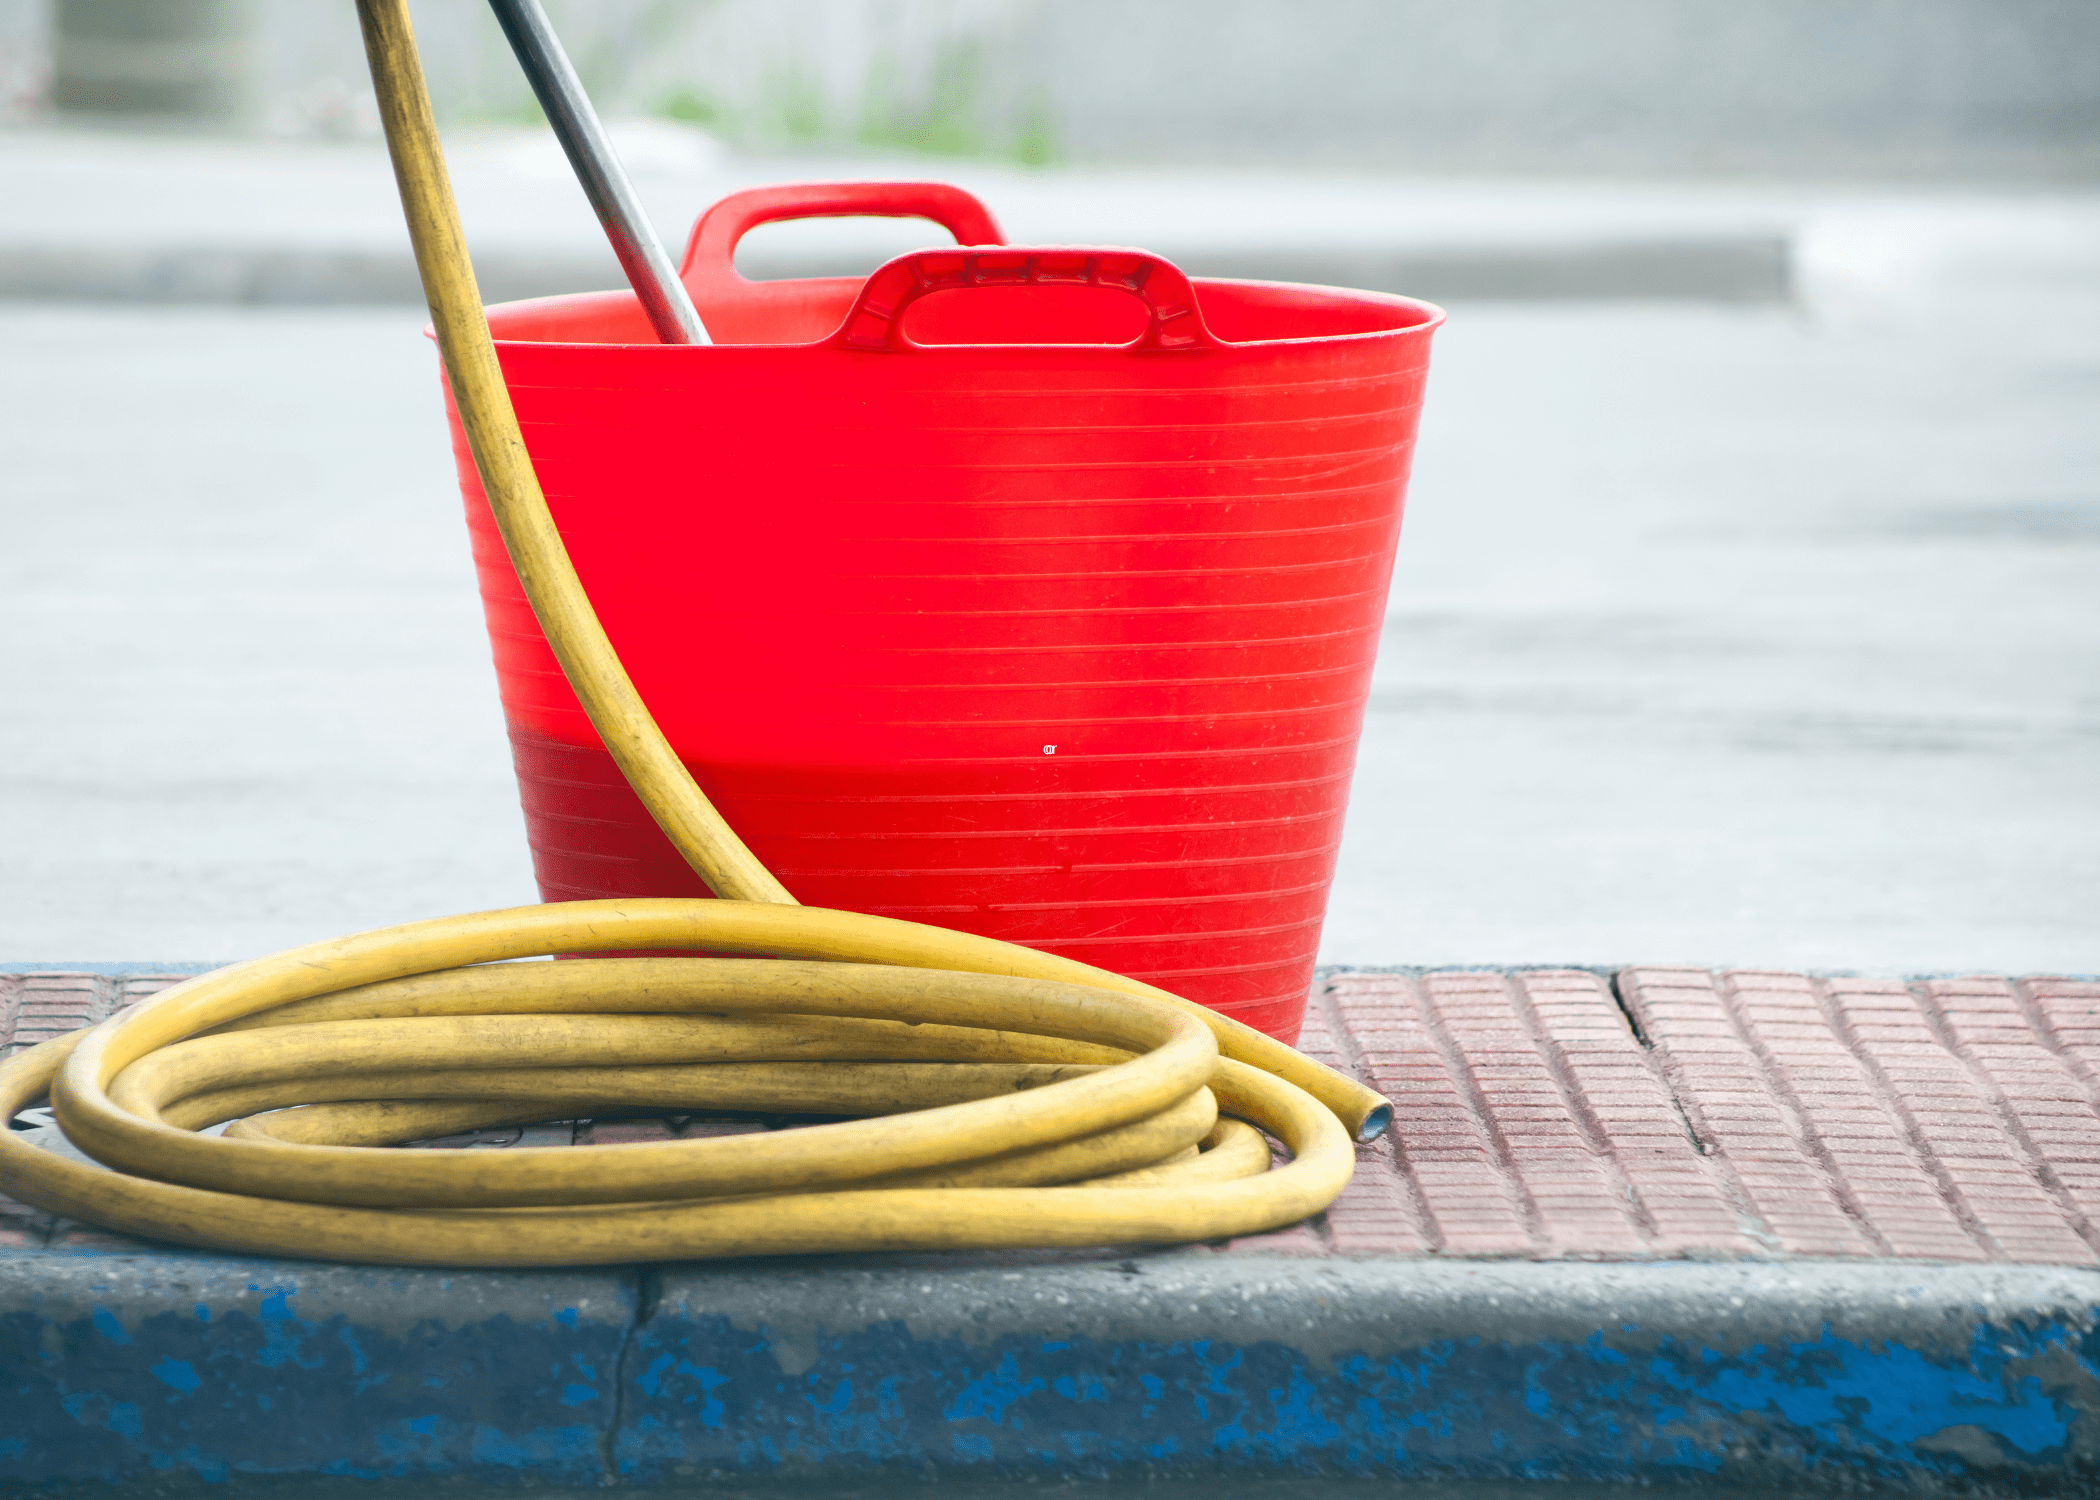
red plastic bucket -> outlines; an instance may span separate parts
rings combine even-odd
[[[928,184],[815,184],[732,195],[697,224],[682,273],[718,342],[709,348],[655,344],[631,293],[568,295],[490,309],[501,360],[550,507],[613,643],[672,743],[731,824],[800,901],[950,926],[1071,956],[1187,995],[1289,1041],[1299,1028],[1330,884],[1393,556],[1436,308],[1400,297],[1284,284],[1198,280],[1139,250],[1001,248],[989,214],[959,190]],[[509,568],[455,421],[454,444],[542,898],[705,895],[627,788],[563,680]],[[969,246],[902,256],[867,278],[747,283],[730,263],[737,238],[766,219],[848,213],[929,216]]]

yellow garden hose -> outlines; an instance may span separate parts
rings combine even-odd
[[[66,1136],[110,1171],[45,1152],[0,1129],[0,1189],[43,1208],[156,1239],[250,1252],[407,1264],[538,1265],[777,1253],[1162,1243],[1242,1235],[1290,1224],[1327,1206],[1351,1176],[1354,1141],[1382,1133],[1391,1111],[1378,1095],[1249,1028],[1146,984],[1026,948],[914,923],[799,906],[710,806],[636,694],[580,586],[542,498],[503,383],[439,150],[404,0],[358,0],[382,116],[446,371],[489,503],[543,631],[603,741],[666,834],[720,899],[569,902],[444,918],[312,944],[188,980],[120,1016],[0,1062],[0,1111],[6,1119],[48,1092]],[[398,1143],[502,1123],[628,1111],[755,1110],[859,1117],[799,1130],[577,1150],[397,1151]],[[507,962],[557,953],[680,948],[758,956]],[[1293,1159],[1276,1169],[1255,1126],[1282,1141]]]

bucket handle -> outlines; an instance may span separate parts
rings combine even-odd
[[[870,275],[834,340],[834,347],[889,352],[928,347],[913,343],[902,331],[902,314],[913,302],[930,293],[978,287],[1019,286],[1092,286],[1125,292],[1137,298],[1149,312],[1146,329],[1134,342],[1114,347],[1137,351],[1178,351],[1227,347],[1207,330],[1189,278],[1173,263],[1144,250],[1108,247],[1001,247],[993,249],[922,250],[895,257]]]
[[[755,285],[735,271],[734,254],[739,241],[751,230],[767,222],[815,217],[907,217],[928,219],[944,228],[962,245],[1001,245],[1005,239],[989,210],[974,195],[949,184],[926,181],[891,182],[818,182],[777,184],[731,193],[712,205],[697,220],[688,241],[679,275],[698,300],[708,293],[735,296]]]

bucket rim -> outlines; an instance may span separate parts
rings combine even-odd
[[[1394,327],[1344,333],[1244,340],[1214,339],[1225,352],[1429,337],[1449,319],[1443,306],[1409,295],[1321,284],[1246,278],[1190,276],[1189,281],[1199,292],[1208,286],[1319,293],[1361,305],[1367,303],[1422,314],[1414,321]],[[676,345],[651,342],[521,338],[506,335],[496,326],[499,316],[591,302],[611,305],[638,301],[631,287],[552,294],[485,304],[494,343],[500,347],[589,350],[650,350],[666,356],[705,357],[740,350],[818,350],[836,347],[838,328],[815,340],[795,342],[752,342]],[[958,351],[1079,351],[1093,353],[1129,353],[1132,343],[948,343],[914,347],[914,357]],[[864,276],[783,278],[763,282],[767,287],[820,286],[835,288],[863,285]],[[424,325],[424,337],[435,339],[434,325]]]

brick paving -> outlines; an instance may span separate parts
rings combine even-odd
[[[1312,1056],[1354,1072],[1396,1102],[1395,1130],[1360,1151],[1357,1178],[1331,1210],[1305,1225],[1216,1248],[1296,1256],[1498,1257],[1544,1260],[1884,1258],[2100,1266],[2100,983],[2045,977],[1892,981],[1654,966],[1604,976],[1579,969],[1338,974],[1320,984],[1300,1044]],[[12,1053],[180,981],[178,976],[0,975],[0,1050]],[[478,1144],[603,1144],[765,1128],[763,1122],[679,1117],[478,1133]],[[132,1244],[0,1199],[0,1246]]]

